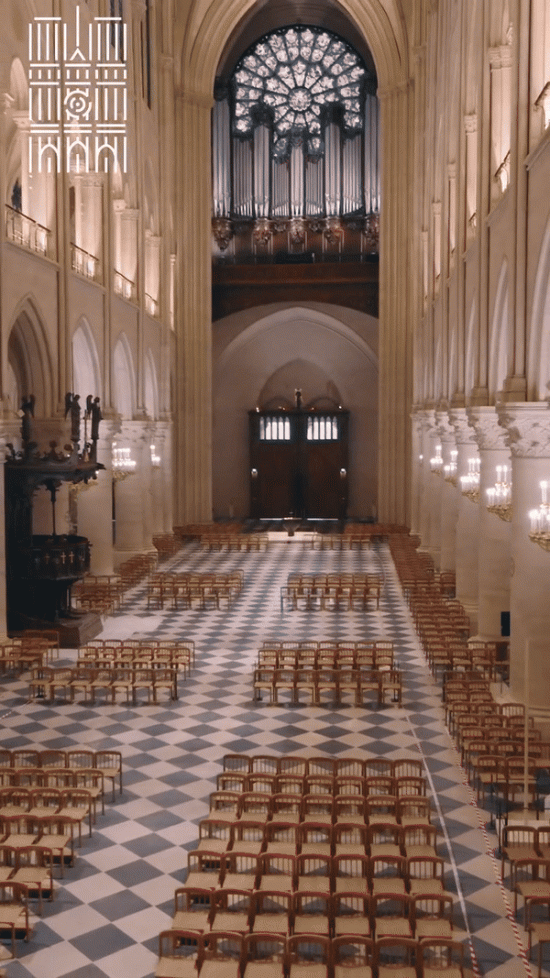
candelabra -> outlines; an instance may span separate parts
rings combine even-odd
[[[540,481],[541,495],[541,502],[538,508],[529,512],[530,526],[529,536],[531,540],[539,545],[546,551],[550,551],[550,507],[547,500],[548,494],[548,481]]]
[[[455,486],[457,485],[457,463],[458,451],[455,449],[450,451],[450,462],[444,465],[444,469],[443,469],[445,481]]]
[[[151,455],[151,463],[152,467],[156,468],[160,468],[161,464],[161,457],[156,454],[155,445],[151,443],[150,447]]]
[[[504,521],[511,522],[512,516],[512,484],[507,481],[508,466],[504,465],[500,465],[496,467],[497,479],[493,487],[487,489],[487,507],[488,511],[494,514]]]
[[[435,456],[430,459],[430,464],[431,470],[434,474],[438,475],[442,475],[443,471],[443,465],[442,448],[441,444],[437,444],[435,448]]]
[[[112,462],[113,480],[120,481],[135,473],[137,462],[130,457],[130,448],[118,448],[115,441],[112,447]]]
[[[461,487],[462,494],[468,497],[472,502],[479,503],[480,495],[480,457],[473,457],[468,460],[468,474],[460,477]]]

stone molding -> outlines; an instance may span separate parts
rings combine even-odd
[[[457,445],[463,445],[468,444],[477,445],[474,429],[471,426],[465,409],[459,408],[454,408],[449,410],[449,420],[455,431]]]
[[[499,423],[506,429],[506,442],[515,458],[550,458],[550,402],[536,402],[531,403],[506,404],[497,407]]]
[[[499,421],[496,409],[492,406],[478,406],[474,407],[468,407],[466,411],[469,423],[474,430],[477,443],[480,450],[506,450],[508,447],[506,440],[506,433]]]

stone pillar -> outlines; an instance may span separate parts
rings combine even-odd
[[[178,523],[208,521],[212,518],[212,360],[211,285],[211,217],[212,199],[210,166],[211,150],[210,122],[213,99],[211,93],[186,90],[180,93],[178,101],[179,193],[177,210],[181,217],[178,223],[178,287],[176,329],[176,417],[175,448],[176,516]]]
[[[91,573],[97,575],[110,575],[114,573],[114,558],[112,512],[112,444],[121,426],[116,421],[102,420],[100,427],[100,436],[97,447],[97,461],[105,465],[105,470],[98,471],[96,480],[90,480],[87,488],[78,490],[76,500],[78,532],[89,539],[91,544]]]
[[[145,289],[146,311],[151,315],[155,316],[160,314],[160,305],[159,301],[160,295],[160,257],[162,238],[157,235],[153,235],[148,229],[145,233]]]
[[[171,422],[158,421],[153,424],[152,438],[154,438],[155,454],[161,459],[158,467],[153,466],[151,475],[152,497],[152,534],[172,533],[173,525],[173,511],[172,500],[173,496],[172,475],[172,455],[171,436],[172,426]]]
[[[432,420],[428,436],[427,477],[427,483],[426,487],[427,493],[426,503],[430,511],[427,540],[424,549],[432,555],[435,567],[439,569],[441,545],[441,507],[442,477],[431,469],[430,460],[435,456],[437,446],[442,444],[436,413],[432,412]]]
[[[117,447],[129,447],[131,458],[137,463],[135,472],[120,480],[115,480],[114,494],[115,502],[115,560],[116,566],[135,554],[152,550],[151,510],[150,498],[151,482],[150,421],[123,421],[117,443]]]
[[[459,499],[456,533],[455,567],[456,579],[456,596],[463,605],[470,618],[472,629],[477,631],[478,605],[478,555],[479,533],[479,503],[473,502],[461,493]],[[477,455],[477,446],[473,429],[469,425],[465,410],[460,408],[454,408],[449,411],[449,418],[456,432],[458,488],[460,485],[460,476],[468,474],[468,458]]]
[[[511,549],[511,595],[510,688],[512,696],[519,701],[528,702],[534,713],[542,718],[550,718],[549,696],[550,682],[550,603],[549,599],[550,555],[529,539],[529,511],[538,508],[541,501],[540,481],[550,478],[550,403],[510,403],[498,408],[499,421],[507,430],[507,440],[512,453],[512,481],[513,487]],[[528,657],[529,690],[525,688],[526,664],[526,653]]]
[[[423,475],[423,432],[424,420],[422,411],[417,410],[412,413],[412,459],[411,482],[411,518],[410,533],[420,537]]]
[[[95,278],[100,277],[103,252],[102,243],[103,221],[103,179],[101,175],[91,173],[82,175],[78,178],[80,182],[80,202],[82,210],[80,221],[80,240],[76,242],[87,252],[98,260]]]
[[[510,610],[510,565],[511,525],[487,510],[487,489],[495,485],[496,477],[496,465],[507,464],[511,479],[510,453],[505,443],[505,431],[499,424],[495,408],[491,406],[467,408],[468,419],[475,432],[480,458],[479,554],[478,577],[479,607],[478,628],[480,637],[488,641],[497,640],[501,635],[501,612]]]
[[[120,232],[121,240],[121,266],[118,270],[127,278],[137,286],[138,225],[139,217],[139,210],[126,207],[120,211],[120,216],[121,228]]]
[[[431,495],[433,478],[430,466],[430,460],[432,452],[431,443],[431,434],[434,421],[434,411],[426,410],[420,413],[421,421],[422,443],[421,450],[422,460],[420,464],[419,479],[419,511],[418,534],[421,540],[420,549],[425,551],[428,549],[431,536],[431,523],[434,518]]]
[[[408,482],[411,466],[411,441],[408,421],[412,406],[410,375],[412,360],[412,323],[416,322],[412,290],[409,284],[403,287],[403,268],[410,255],[413,199],[410,189],[413,184],[415,133],[411,122],[414,105],[414,87],[410,83],[379,91],[381,118],[380,124],[384,137],[381,182],[387,190],[381,212],[380,238],[383,243],[380,255],[380,330],[378,511],[380,520],[409,525],[410,488]]]
[[[477,115],[471,114],[464,117],[465,144],[466,193],[466,233],[467,241],[473,240],[476,234],[477,183]]]
[[[441,477],[440,498],[440,540],[439,571],[455,571],[456,528],[458,513],[459,497],[456,482],[452,483],[446,480],[443,472]],[[453,427],[450,423],[447,412],[437,411],[436,416],[442,447],[442,453],[444,464],[449,464],[451,460],[451,451],[456,450],[455,432]]]
[[[5,481],[2,473],[2,478],[0,478],[0,643],[4,641],[7,637],[7,613],[6,590],[6,549],[5,526]],[[6,443],[12,440],[9,434],[5,429],[0,432],[0,453],[3,460],[5,458]]]

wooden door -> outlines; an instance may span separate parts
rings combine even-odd
[[[306,518],[330,519],[345,518],[347,506],[348,430],[348,412],[319,412],[294,411],[290,412],[250,412],[250,460],[251,518],[278,519],[291,516]]]

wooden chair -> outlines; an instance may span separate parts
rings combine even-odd
[[[419,978],[464,978],[464,966],[465,948],[462,942],[447,938],[429,938],[419,943],[418,972]]]
[[[252,890],[225,888],[214,892],[210,920],[210,933],[218,931],[234,932],[244,935],[250,931],[252,910]]]
[[[328,937],[320,935],[293,934],[287,940],[287,958],[286,971],[289,978],[329,978],[331,965],[331,943]]]
[[[243,978],[285,978],[286,952],[286,936],[281,933],[254,931],[244,937],[243,952]]]
[[[27,902],[27,888],[23,884],[10,880],[8,881],[0,881],[0,936],[6,933],[10,937],[13,957],[16,957],[16,939],[29,940],[30,933],[29,918]]]
[[[237,933],[218,931],[209,933],[207,941],[203,939],[203,950],[200,971],[202,978],[240,978],[242,970],[244,945],[243,936]]]
[[[374,942],[374,972],[378,978],[396,978],[397,974],[401,978],[418,978],[416,963],[416,955],[418,948],[417,942],[411,938],[382,937]]]
[[[279,890],[265,890],[256,890],[253,896],[251,931],[263,934],[277,934],[285,936],[290,932],[290,927],[292,908],[292,893]]]
[[[172,920],[172,928],[180,931],[207,932],[210,928],[213,896],[214,890],[189,887],[184,886],[176,889],[174,896],[174,914]]]
[[[373,972],[374,943],[369,936],[355,933],[347,935],[336,936],[332,941],[332,962],[334,978],[372,978]]]

